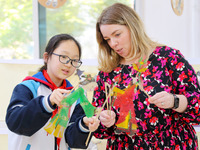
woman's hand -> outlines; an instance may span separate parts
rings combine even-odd
[[[60,106],[61,105],[61,101],[66,97],[65,94],[65,93],[68,94],[70,93],[70,90],[61,89],[57,88],[59,89],[55,89],[50,96],[50,101],[52,105],[57,104],[55,105]]]
[[[149,97],[149,102],[156,105],[157,106],[161,108],[169,109],[173,107],[174,105],[174,96],[172,94],[165,91],[163,91],[158,93],[157,93],[153,96],[150,98]]]
[[[111,110],[103,110],[100,114],[99,119],[104,126],[109,127],[113,126],[115,124],[116,116],[115,112]]]
[[[83,118],[83,122],[84,122],[87,127],[88,125],[89,130],[92,132],[93,132],[99,127],[100,121],[95,117],[97,116],[94,116],[90,118],[86,117]]]
[[[164,91],[157,93],[153,96],[150,99],[149,97],[149,102],[156,105],[157,106],[161,108],[168,109],[169,109],[173,108],[174,104],[174,96],[171,94],[165,91]],[[178,108],[177,108],[174,110],[180,113],[183,113],[187,109],[188,103],[187,99],[185,95],[177,95],[176,93],[176,95],[179,99],[179,104]]]

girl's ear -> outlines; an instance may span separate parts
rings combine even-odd
[[[44,62],[47,63],[48,59],[48,53],[46,52],[44,52],[43,57]]]

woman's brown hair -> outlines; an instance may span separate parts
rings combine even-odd
[[[101,25],[112,24],[124,25],[127,26],[130,31],[131,37],[131,51],[128,57],[130,60],[135,59],[146,56],[152,48],[157,47],[158,43],[153,41],[146,35],[143,24],[141,20],[135,11],[130,7],[126,5],[120,3],[116,3],[103,10],[100,16],[97,21],[96,26],[96,35],[97,41],[99,45],[98,59],[99,65],[99,70],[106,72],[110,72],[111,71],[119,65],[121,58],[115,51],[110,48],[110,47],[104,39],[101,33],[100,28]]]

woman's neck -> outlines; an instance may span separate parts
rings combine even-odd
[[[130,65],[137,62],[138,59],[133,59],[131,60],[127,59],[129,60],[125,59],[122,59],[120,62],[120,64],[126,65]]]
[[[131,58],[133,59],[129,58],[122,58],[120,62],[120,64],[126,65],[130,65],[134,63],[136,63],[137,64],[140,58]],[[147,58],[150,56],[155,49],[156,48],[152,48],[151,51],[150,49],[147,55],[147,57],[145,56]]]

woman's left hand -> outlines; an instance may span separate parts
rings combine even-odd
[[[103,110],[100,114],[99,119],[103,125],[109,128],[110,127],[114,125],[115,124],[115,120],[116,116],[115,112],[111,110]]]
[[[169,109],[173,107],[174,105],[174,96],[172,94],[165,91],[164,91],[157,93],[153,96],[149,98],[149,102],[156,105],[157,106],[161,108]]]

